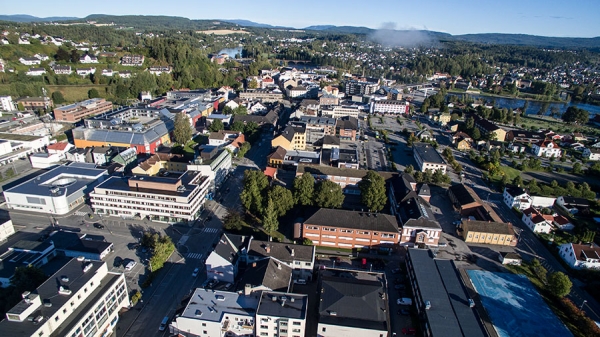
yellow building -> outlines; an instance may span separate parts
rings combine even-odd
[[[173,172],[183,172],[187,171],[188,162],[182,155],[158,153],[149,157],[149,158],[131,170],[134,175],[156,176],[160,171]]]
[[[489,222],[485,221],[466,220],[462,222],[458,231],[458,232],[467,243],[474,243],[513,246],[517,246],[517,241],[516,236],[512,224],[508,223]]]
[[[287,126],[282,132],[282,133],[273,139],[271,145],[275,148],[279,146],[283,148],[288,151],[293,150],[306,150],[306,128],[303,126]]]
[[[451,121],[451,114],[449,113],[442,113],[440,114],[435,116],[435,121],[441,124],[441,125],[445,125]]]
[[[471,142],[464,138],[462,139],[457,140],[456,147],[459,150],[463,151],[470,150],[472,147]]]
[[[283,147],[279,146],[272,152],[272,153],[267,156],[268,164],[268,166],[278,168],[282,166],[287,152]]]

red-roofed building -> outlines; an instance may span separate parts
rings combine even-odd
[[[271,178],[272,179],[276,179],[278,169],[273,167],[265,167],[267,168],[263,171],[265,175]]]
[[[559,246],[559,254],[572,268],[581,269],[587,269],[600,270],[600,247],[599,247],[593,243],[587,244],[579,244],[567,243]]]
[[[549,234],[552,230],[551,221],[549,221],[537,210],[531,207],[523,211],[522,220],[534,233],[544,233]]]
[[[48,154],[58,154],[62,159],[66,158],[66,154],[70,149],[74,147],[75,146],[67,142],[56,142],[58,143],[51,144],[47,146],[47,150]]]
[[[532,153],[539,157],[543,156],[548,157],[553,157],[557,158],[561,156],[561,150],[559,146],[551,140],[547,139],[532,145]]]

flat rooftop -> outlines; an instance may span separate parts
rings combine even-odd
[[[408,257],[414,273],[414,278],[420,293],[422,302],[429,301],[431,305],[430,309],[424,311],[429,326],[433,336],[456,337],[485,337],[486,335],[474,309],[469,306],[468,297],[457,270],[451,260],[434,259],[429,250],[410,248],[408,252]]]
[[[271,292],[263,291],[261,297],[260,303],[256,313],[260,315],[298,319],[305,319],[307,310],[308,295],[296,294],[277,292]]]
[[[475,289],[480,296],[484,307],[489,315],[496,331],[500,337],[523,336],[574,336],[546,304],[533,285],[524,275],[518,275],[510,273],[497,273],[479,270],[466,270]]]
[[[434,147],[429,144],[418,143],[413,145],[413,149],[416,154],[423,160],[423,162],[429,163],[440,164],[446,164],[441,156]]]
[[[193,192],[197,185],[201,185],[209,177],[203,176],[198,172],[194,171],[188,171],[177,177],[165,177],[151,176],[129,177],[120,177],[112,176],[97,186],[98,189],[106,189],[126,192],[137,191],[147,193],[167,195],[184,197],[188,197]],[[177,191],[160,189],[138,188],[132,187],[128,184],[130,179],[140,179],[142,178],[148,182],[153,182],[161,184],[175,185],[181,179],[181,185],[186,188]]]
[[[11,193],[19,193],[37,196],[54,197],[64,195],[70,195],[80,190],[85,188],[90,184],[98,180],[102,175],[106,175],[107,171],[103,169],[97,169],[94,164],[88,164],[77,163],[66,166],[62,165],[9,189],[4,192]]]
[[[25,135],[9,133],[0,133],[0,140],[15,141],[28,142],[36,140],[43,138],[43,136],[39,136]]]
[[[225,314],[230,314],[245,315],[254,317],[259,303],[259,294],[255,292],[248,296],[239,294],[235,292],[231,292],[197,288],[180,317],[192,319],[197,319],[205,321],[220,322]]]

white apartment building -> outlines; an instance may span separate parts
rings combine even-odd
[[[22,294],[22,300],[7,312],[6,319],[0,321],[0,336],[41,337],[39,336],[93,337],[108,336],[114,332],[114,328],[119,319],[118,314],[119,310],[130,305],[124,274],[110,273],[106,263],[102,261],[92,261],[80,259],[72,259],[49,279],[36,289]]]
[[[413,144],[414,157],[417,163],[418,167],[420,171],[424,172],[429,169],[433,172],[440,170],[445,174],[446,172],[447,165],[441,156],[434,147],[428,144]]]
[[[592,243],[590,244],[579,244],[567,243],[559,246],[559,254],[567,264],[576,269],[587,269],[600,270],[600,247]]]
[[[128,177],[111,177],[94,188],[90,196],[91,205],[95,212],[102,215],[118,216],[124,218],[148,218],[153,221],[168,222],[193,221],[199,215],[202,210],[210,182],[208,177],[197,171],[188,171],[177,177],[140,176]]]
[[[371,104],[371,113],[376,113],[378,112],[383,113],[404,114],[409,113],[410,105],[408,102],[395,100],[382,100],[378,101],[373,101]]]
[[[214,337],[219,336],[254,336],[255,315],[259,300],[258,296],[252,293],[248,294],[239,294],[235,292],[231,292],[197,288],[194,292],[189,301],[182,314],[173,320],[170,326],[170,333],[185,337],[206,336]]]
[[[358,119],[358,117],[360,110],[358,106],[335,106],[329,109],[323,109],[322,112],[322,116],[326,117],[330,117],[335,119],[347,116],[353,117]]]
[[[269,292],[262,292],[256,314],[256,337],[276,337],[280,336],[297,337],[301,337],[305,336],[308,296],[304,295],[278,292]]]
[[[46,72],[47,71],[43,68],[31,68],[27,71],[26,75],[31,76],[40,76],[45,74]]]
[[[25,65],[38,65],[41,63],[40,59],[33,57],[21,57],[19,60],[19,62]]]
[[[223,149],[222,151],[210,160],[204,160],[196,159],[199,161],[197,163],[188,165],[188,170],[192,170],[200,172],[211,180],[211,190],[220,185],[227,175],[231,172],[232,168],[232,156],[227,150]]]
[[[0,96],[0,110],[3,111],[11,111],[16,110],[15,107],[14,103],[11,96]]]

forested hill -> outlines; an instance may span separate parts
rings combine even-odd
[[[537,36],[522,34],[506,34],[492,33],[490,34],[470,34],[453,36],[454,39],[475,43],[492,44],[496,44],[523,45],[541,47],[568,48],[600,48],[600,37],[588,38],[554,37]]]

